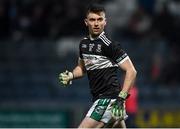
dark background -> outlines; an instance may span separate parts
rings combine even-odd
[[[58,74],[66,69],[72,70],[77,63],[78,55],[78,46],[80,39],[84,37],[87,32],[84,23],[84,15],[87,7],[91,0],[0,0],[0,127],[56,127],[60,128],[65,127],[77,127],[85,115],[91,104],[91,96],[89,92],[87,76],[79,80],[75,80],[71,86],[66,88],[61,87],[58,82]],[[180,20],[180,2],[177,0],[103,0],[98,3],[105,5],[107,13],[107,26],[106,31],[111,38],[121,43],[124,49],[128,53],[136,68],[138,73],[135,85],[138,91],[138,108],[133,117],[128,117],[134,121],[132,127],[180,127],[180,89],[179,62]]]

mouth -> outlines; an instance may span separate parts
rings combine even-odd
[[[99,31],[101,29],[99,28],[93,28],[94,31]]]

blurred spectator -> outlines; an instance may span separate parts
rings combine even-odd
[[[148,35],[148,34],[151,29],[152,20],[151,16],[147,14],[143,8],[140,8],[136,10],[131,17],[127,24],[127,26],[128,27],[124,28],[124,32],[123,32],[125,36],[130,37],[133,39],[139,39],[144,38],[144,36]]]
[[[12,35],[12,36],[16,41],[19,38],[27,37],[36,38],[41,38],[45,37],[52,38],[56,38],[68,35],[68,36],[73,35],[80,35],[83,30],[83,26],[84,24],[82,19],[84,14],[83,13],[88,5],[89,1],[91,0],[79,1],[70,0],[64,1],[54,0],[50,1],[46,0],[40,1],[42,0],[1,0],[0,3],[0,37],[2,38],[7,37]]]
[[[137,0],[139,7],[140,8],[142,9],[147,13],[152,15],[154,12],[156,1],[157,0]]]
[[[31,27],[30,31],[32,36],[35,37],[43,37],[47,36],[48,30],[48,29],[45,13],[46,13],[45,11],[45,7],[42,5],[35,5],[33,8],[32,12],[31,21]]]
[[[159,32],[161,36],[170,41],[171,41],[171,40],[173,37],[175,28],[174,23],[175,20],[169,11],[167,7],[167,4],[165,4],[163,8],[160,12],[159,14],[155,15],[153,25],[153,29],[155,29]]]
[[[179,58],[179,46],[180,36],[179,34],[180,30],[180,26],[176,23],[178,22],[180,18],[178,16],[178,11],[175,13],[171,10],[175,9],[175,4],[180,5],[180,4],[178,1],[174,0],[172,1],[168,1],[164,3],[163,4],[162,9],[155,15],[153,25],[153,31],[156,31],[156,34],[158,34],[158,36],[163,38],[163,39],[167,40],[168,44],[168,54],[166,57],[164,66],[162,70],[161,76],[158,78],[162,78],[160,82],[164,84],[170,84],[168,85],[177,84],[179,81],[179,74],[180,70],[178,66],[179,66],[180,62]],[[157,59],[159,60],[154,60],[154,65],[161,62],[161,59]],[[154,72],[156,71],[156,75],[157,73],[157,68],[156,66],[156,70],[154,68]]]

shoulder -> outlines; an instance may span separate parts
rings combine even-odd
[[[99,38],[103,43],[105,46],[110,46],[112,43],[113,42],[107,35],[103,34],[99,36]]]
[[[86,37],[85,37],[80,40],[80,44],[88,42],[89,39]]]
[[[120,43],[120,42],[115,41],[111,39],[111,38],[104,34],[103,34],[99,36],[99,39],[103,42],[104,46],[108,47],[115,46],[121,46]]]
[[[101,39],[104,47],[108,49],[109,49],[112,48],[110,49],[115,48],[122,48],[120,42],[115,41],[110,39]]]

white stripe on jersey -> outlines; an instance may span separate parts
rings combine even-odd
[[[102,37],[99,37],[108,47],[109,45]]]
[[[129,59],[129,56],[126,56],[125,58],[121,60],[118,64],[120,65],[121,64],[128,59]]]
[[[89,70],[101,69],[105,68],[114,67],[118,67],[118,65],[116,64],[112,64],[114,63],[107,58],[108,57],[98,55],[84,54],[82,54],[86,69]]]
[[[111,41],[104,35],[102,35],[103,40],[104,38],[110,45]]]
[[[108,47],[110,45],[111,41],[103,34],[104,35],[100,35],[99,37]]]

